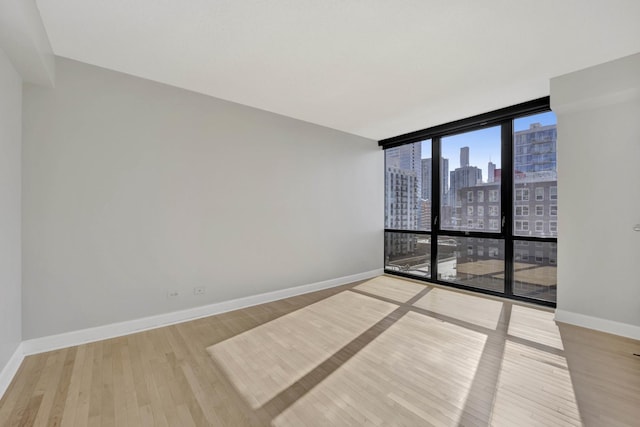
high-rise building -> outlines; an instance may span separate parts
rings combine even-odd
[[[488,166],[488,171],[487,182],[489,183],[493,183],[495,180],[495,174],[496,166],[493,162],[489,161]]]
[[[422,159],[422,187],[421,198],[427,200],[432,200],[432,159]],[[441,184],[440,194],[441,200],[446,200],[448,191],[449,179],[449,160],[446,158],[441,158],[440,164]]]
[[[422,177],[421,168],[422,164],[421,153],[421,143],[403,145],[386,150],[386,170],[385,183],[386,187],[385,214],[385,223],[387,228],[408,229],[417,229],[420,214],[419,203],[421,187],[420,182]]]
[[[414,172],[417,179],[417,192],[416,197],[420,198],[422,190],[421,180],[422,182],[422,161],[421,156],[422,146],[421,141],[417,143],[409,144],[391,148],[385,151],[386,161],[386,166],[396,168],[403,171],[409,171]]]
[[[415,143],[396,147],[386,150],[385,183],[385,227],[392,229],[417,230],[421,225],[421,215],[426,214],[421,207],[421,188],[422,174],[421,143]],[[385,257],[387,261],[404,259],[414,253],[418,246],[418,240],[413,235],[397,233],[386,233],[385,240]]]
[[[386,177],[385,223],[386,228],[412,230],[417,229],[419,209],[419,205],[417,177],[415,172],[394,167],[386,167]]]
[[[421,143],[416,143],[412,144],[408,144],[392,148],[385,150],[386,160],[386,167],[394,167],[403,170],[407,170],[416,172],[417,176],[421,178],[421,167],[422,163],[421,154]]]
[[[555,124],[543,126],[539,123],[532,123],[528,129],[515,132],[514,137],[514,170],[516,173],[525,173],[547,171],[556,171],[556,151],[557,129]]]
[[[482,183],[482,170],[474,166],[465,166],[467,167],[457,168],[454,171],[450,172],[450,183],[449,198],[451,206],[460,206],[460,200],[459,202],[460,195],[459,193],[462,188],[471,187],[478,185]]]
[[[419,230],[431,230],[431,208],[432,206],[430,201],[426,199],[420,200],[419,210],[420,208],[419,223]]]
[[[460,150],[460,164],[461,168],[468,167],[469,165],[469,154],[470,150],[469,147],[462,147]]]
[[[475,186],[482,183],[482,170],[474,166],[469,166],[469,147],[462,147],[460,150],[460,156],[461,166],[450,172],[450,184],[448,201],[451,207],[455,207],[460,206],[459,193],[460,189]]]
[[[538,123],[534,123],[526,130],[515,132],[514,137],[514,233],[521,236],[557,237],[557,192],[556,147],[557,135],[556,124],[544,126]]]

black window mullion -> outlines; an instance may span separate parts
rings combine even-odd
[[[513,120],[509,120],[502,123],[502,130],[501,134],[502,144],[502,151],[501,160],[502,164],[501,183],[501,203],[502,217],[501,232],[504,237],[505,257],[505,283],[504,292],[506,296],[513,297],[513,261],[514,257],[513,248]]]
[[[437,280],[438,276],[438,267],[437,263],[438,255],[438,238],[440,230],[440,224],[441,186],[441,173],[440,169],[441,163],[441,140],[439,136],[432,139],[432,180],[431,178],[432,185],[431,194],[432,192],[431,217],[432,232],[431,237],[431,280]]]

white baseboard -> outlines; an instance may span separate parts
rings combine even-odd
[[[221,302],[179,311],[122,322],[22,341],[21,347],[24,355],[29,355],[116,337],[209,316],[265,303],[294,296],[343,285],[378,276],[383,274],[383,268],[370,271],[320,282],[318,282]]]
[[[556,310],[555,315],[555,321],[583,327],[637,340],[640,340],[640,326],[633,325],[615,321],[599,318],[581,314],[563,310]]]
[[[25,356],[23,348],[21,343],[20,343],[7,363],[0,372],[0,400],[6,391],[18,370]]]

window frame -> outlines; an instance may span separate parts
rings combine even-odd
[[[557,231],[553,237],[523,236],[515,234],[515,215],[516,189],[514,185],[514,167],[516,143],[514,131],[514,120],[519,118],[550,111],[550,97],[545,97],[486,113],[379,141],[379,145],[384,149],[416,142],[431,140],[432,150],[431,229],[427,231],[419,230],[406,230],[413,233],[430,235],[431,245],[431,276],[420,280],[533,303],[555,307],[555,302],[514,294],[514,245],[516,241],[528,241],[557,242]],[[488,221],[484,229],[441,229],[439,221],[440,211],[442,204],[440,166],[441,160],[441,138],[486,128],[501,125],[501,184],[499,190],[488,190],[481,203],[487,202],[485,213]],[[504,292],[489,291],[481,288],[467,286],[451,281],[441,280],[438,274],[438,240],[441,236],[445,238],[467,237],[497,239],[504,245],[504,254],[498,253],[498,248],[490,246],[485,249],[491,259],[499,257],[505,261],[504,280]],[[522,204],[535,204],[537,200],[535,186],[530,192],[528,188],[522,188],[518,202]],[[543,189],[543,199],[557,200],[557,185],[550,188],[548,196]],[[496,204],[498,204],[498,216],[489,215]],[[497,220],[498,230],[491,230]],[[388,272],[402,276],[402,272]],[[384,232],[399,232],[395,229],[388,230]],[[531,215],[532,207],[527,207]],[[555,192],[554,198],[551,191]]]

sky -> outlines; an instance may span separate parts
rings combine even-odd
[[[442,138],[441,142],[442,156],[449,159],[449,172],[460,166],[460,148],[466,146],[470,148],[469,162],[471,166],[479,167],[482,171],[483,181],[487,181],[487,174],[488,162],[491,161],[496,164],[496,168],[501,168],[500,132],[500,126],[497,126]],[[514,121],[514,130],[516,131],[528,129],[531,123],[539,123],[544,126],[556,123],[556,118],[554,112],[547,112],[520,118]],[[430,140],[422,142],[422,158],[431,158],[431,145]]]

